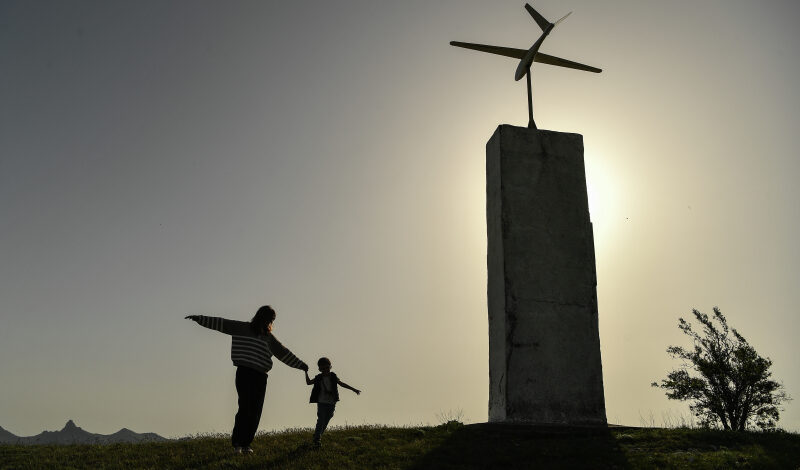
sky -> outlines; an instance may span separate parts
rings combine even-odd
[[[230,431],[237,405],[229,338],[183,318],[193,313],[248,321],[261,304],[277,310],[274,334],[309,365],[327,355],[340,379],[364,391],[359,397],[345,390],[332,424],[434,425],[456,415],[469,424],[488,420],[488,331],[486,285],[485,144],[499,124],[527,124],[526,83],[513,81],[516,60],[450,47],[451,39],[527,49],[540,32],[519,1],[444,0],[304,2],[242,1],[1,1],[0,17],[0,426],[20,436],[60,429],[69,418],[93,433],[112,433],[123,427],[170,437]],[[665,353],[668,345],[690,345],[676,326],[696,308],[709,314],[716,305],[761,354],[774,360],[773,373],[789,394],[800,398],[800,370],[796,367],[800,273],[797,134],[800,120],[798,3],[790,0],[673,0],[543,0],[532,3],[550,21],[575,10],[546,40],[540,51],[603,68],[597,75],[538,64],[533,67],[534,116],[540,128],[582,134],[597,263],[600,337],[607,416],[611,423],[667,425],[689,417],[688,406],[649,386],[680,364]],[[313,427],[315,414],[302,373],[277,362],[270,374],[260,430]],[[781,416],[781,427],[800,432],[800,406],[790,401]]]

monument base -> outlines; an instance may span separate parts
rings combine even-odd
[[[589,215],[581,135],[500,125],[487,144],[487,172],[488,288],[490,368],[489,421],[540,424],[606,424],[598,325],[595,260],[592,227]]]

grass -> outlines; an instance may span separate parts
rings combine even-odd
[[[253,444],[256,453],[248,456],[232,454],[228,436],[202,436],[166,443],[54,446],[20,446],[0,445],[0,469],[130,469],[470,469],[559,469],[732,469],[739,468],[800,470],[800,435],[792,433],[741,433],[696,429],[670,429],[613,427],[608,429],[541,427],[489,424],[465,425],[452,421],[441,426],[396,428],[377,426],[346,427],[332,430],[323,435],[323,449],[316,450],[307,445],[311,438],[311,430],[294,430],[258,435]]]

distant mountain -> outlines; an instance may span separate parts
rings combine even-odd
[[[18,442],[19,437],[4,429],[0,426],[0,444],[13,444]]]
[[[169,440],[154,433],[146,433],[140,434],[124,428],[113,434],[107,435],[90,433],[75,425],[70,419],[60,431],[44,431],[36,436],[19,437],[0,427],[0,444],[46,444],[50,445],[83,444],[107,444],[124,442],[128,443],[151,442],[160,442]]]

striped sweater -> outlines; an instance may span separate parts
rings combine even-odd
[[[230,320],[218,317],[212,317],[199,315],[192,318],[200,325],[232,336],[231,357],[234,365],[246,367],[266,373],[272,368],[272,359],[273,355],[288,366],[299,369],[304,369],[305,363],[293,354],[270,333],[263,335],[255,334],[249,322]]]

